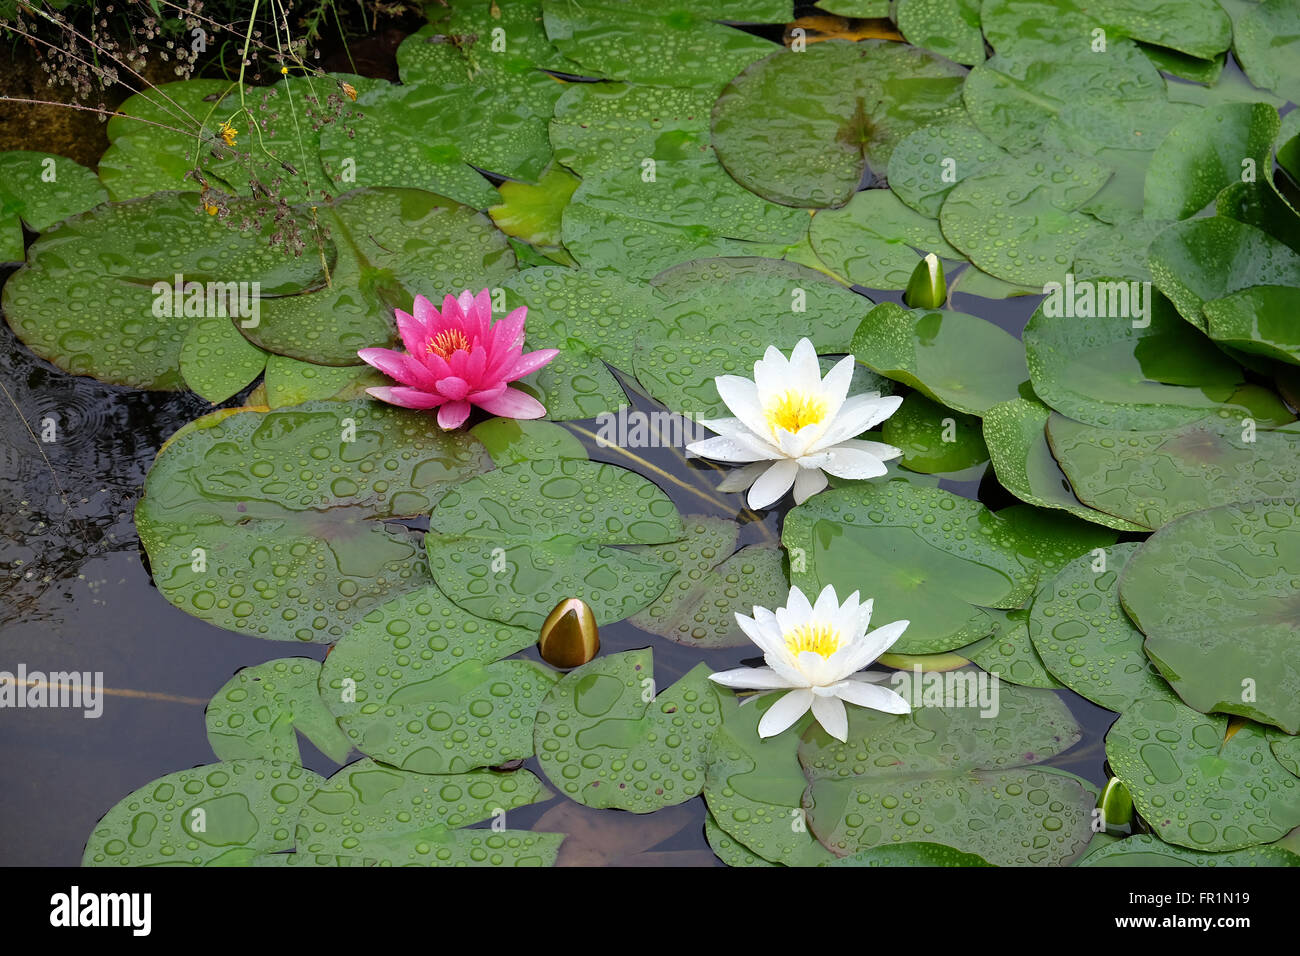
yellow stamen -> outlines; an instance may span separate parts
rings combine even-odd
[[[783,636],[787,649],[796,657],[804,651],[811,651],[827,659],[840,648],[840,633],[825,623],[811,623],[802,625]]]
[[[226,145],[233,147],[236,143],[236,138],[238,133],[237,129],[227,122],[223,122],[219,128],[219,132]]]
[[[470,351],[471,343],[463,331],[458,329],[450,329],[439,333],[432,338],[428,344],[427,351],[438,355],[444,359],[448,359],[456,350]]]
[[[357,97],[357,91],[352,85],[344,81],[341,85],[343,91],[352,101],[356,101]]]
[[[791,390],[781,395],[776,402],[767,406],[765,410],[767,423],[774,432],[778,428],[783,428],[793,433],[808,425],[820,423],[827,413],[827,404],[822,396]]]

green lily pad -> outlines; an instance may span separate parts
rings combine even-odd
[[[559,459],[518,463],[475,477],[445,494],[432,513],[425,545],[435,581],[449,598],[472,614],[513,625],[538,629],[554,606],[565,598],[579,597],[591,605],[598,625],[620,620],[646,607],[661,594],[674,571],[670,563],[652,554],[630,552],[617,545],[662,544],[682,538],[683,525],[671,500],[652,483],[633,472],[611,465],[573,459]]]
[[[243,865],[256,854],[294,848],[293,825],[305,803],[327,783],[320,776],[294,764],[265,760],[241,760],[203,766],[168,774],[124,797],[99,820],[90,836],[83,857],[82,866],[213,865]]]
[[[1143,635],[1126,615],[1119,601],[1119,575],[1140,545],[1132,542],[1107,546],[1101,555],[1090,553],[1078,558],[1039,588],[1030,611],[1028,633],[1045,667],[1070,689],[1106,709],[1122,713],[1139,700],[1173,699],[1169,686],[1143,652]]]
[[[1110,169],[1088,158],[1054,150],[1039,150],[1008,158],[965,178],[951,190],[939,214],[944,236],[982,270],[1013,283],[1040,286],[1062,280],[1071,267],[1079,244],[1099,225],[1097,220],[1078,209],[1096,194],[1110,176]]]
[[[220,627],[270,639],[333,643],[376,604],[429,583],[415,532],[385,524],[386,519],[425,514],[452,483],[490,467],[486,452],[474,438],[434,428],[426,414],[362,400],[312,403],[273,412],[244,411],[206,416],[174,435],[155,461],[136,512],[136,524],[160,593],[175,605]]]
[[[753,365],[771,345],[788,354],[800,338],[808,337],[821,355],[847,354],[854,330],[873,303],[806,266],[764,259],[712,259],[687,263],[656,276],[652,284],[670,303],[655,310],[657,320],[641,335],[634,357],[636,378],[650,395],[676,412],[705,418],[731,415],[717,393],[714,377],[726,374],[753,375]]]
[[[1058,412],[1089,425],[1122,429],[1149,429],[1190,424],[1218,411],[1272,423],[1274,414],[1287,415],[1274,396],[1260,387],[1246,385],[1244,371],[1204,336],[1188,328],[1166,297],[1148,294],[1125,280],[1101,279],[1077,285],[1076,300],[1085,292],[1095,299],[1095,307],[1051,310],[1062,314],[1050,315],[1046,303],[1036,310],[1022,334],[1034,393]],[[1137,299],[1146,315],[1138,318]]]
[[[307,293],[263,300],[259,324],[240,328],[253,343],[278,354],[326,365],[356,365],[359,348],[387,345],[397,340],[393,308],[409,310],[416,294],[432,296],[496,285],[515,271],[515,260],[505,236],[482,214],[433,194],[411,189],[372,189],[351,193],[332,204],[319,206],[317,213],[340,251],[326,287],[309,289]],[[402,236],[402,243],[392,243],[391,236]]]
[[[995,866],[1067,864],[1084,849],[1091,835],[1091,809],[1096,796],[1080,779],[1060,771],[1033,766],[1066,750],[1080,739],[1081,731],[1062,700],[1052,692],[1006,686],[1001,688],[998,719],[982,719],[980,708],[915,706],[910,715],[894,716],[858,708],[849,709],[849,744],[841,744],[815,726],[806,731],[798,756],[811,785],[804,799],[811,831],[839,857],[881,845],[920,840],[939,841],[961,852],[977,853]]]
[[[737,184],[715,159],[710,158],[657,162],[651,181],[642,163],[588,172],[563,213],[563,244],[584,267],[599,274],[612,274],[647,279],[672,266],[695,259],[728,256],[736,257],[774,252],[762,244],[781,247],[798,242],[809,228],[807,212],[768,202]]]
[[[879,485],[860,483],[823,492],[788,512],[781,541],[792,556],[792,583],[812,595],[832,583],[841,596],[856,590],[875,601],[874,621],[906,619],[912,623],[891,650],[900,654],[931,654],[962,647],[992,632],[995,622],[983,608],[1017,608],[1031,596],[1035,578],[1013,526],[977,503],[940,490],[897,481]]]
[[[1076,494],[1087,505],[1155,530],[1180,516],[1222,504],[1289,494],[1300,477],[1300,435],[1245,427],[1233,417],[1212,419],[1172,429],[1133,431],[1096,428],[1053,414],[1046,427],[1051,448]]]
[[[798,757],[800,736],[813,719],[807,714],[791,730],[766,741],[759,738],[757,728],[760,718],[780,696],[772,693],[740,705],[729,694],[722,697],[723,721],[713,736],[703,794],[712,819],[733,838],[765,861],[790,866],[811,866],[834,859],[808,830],[801,800],[807,785]]]
[[[1001,681],[1027,687],[1054,689],[1063,686],[1045,666],[1029,637],[1029,612],[1026,608],[1007,611],[988,611],[998,625],[995,633],[964,650],[970,660],[984,670],[999,677]]]
[[[3,312],[19,338],[40,356],[70,372],[137,388],[175,390],[182,386],[178,362],[187,335],[206,308],[209,290],[215,304],[229,305],[228,283],[259,282],[261,296],[293,296],[323,281],[319,257],[295,257],[268,246],[265,234],[236,231],[197,211],[197,194],[162,193],[134,202],[105,205],[69,220],[31,245],[28,263],[4,284]],[[202,285],[175,292],[175,275]]]
[[[1146,176],[1144,218],[1181,220],[1194,215],[1211,203],[1223,188],[1242,179],[1245,160],[1251,160],[1258,175],[1268,175],[1272,144],[1279,130],[1280,122],[1275,108],[1263,103],[1227,103],[1193,113],[1173,128],[1153,154]]]
[[[439,5],[424,8],[425,15],[436,31],[461,38],[473,37],[476,41],[467,43],[462,40],[460,52],[473,64],[486,59],[498,60],[510,70],[544,69],[559,72],[572,72],[576,65],[561,54],[547,35],[543,20],[542,0],[512,0],[508,3],[484,3],[479,0],[440,0]]]
[[[510,810],[548,799],[552,795],[530,771],[522,769],[511,773],[483,771],[449,775],[418,774],[386,767],[363,759],[338,771],[307,800],[297,824],[297,853],[364,858],[385,865],[454,866],[552,866],[565,835],[502,829],[464,829],[476,822],[508,820]]]
[[[499,660],[535,644],[536,632],[470,616],[431,585],[381,605],[362,618],[329,655],[320,675],[321,695],[357,749],[384,764],[420,773],[457,773],[533,756],[533,720],[539,703],[555,681],[550,672],[527,660]]]
[[[1293,652],[1298,615],[1291,569],[1300,550],[1300,505],[1292,497],[1223,506],[1191,514],[1162,528],[1130,561],[1120,582],[1120,596],[1127,613],[1147,636],[1146,652],[1182,699],[1197,710],[1235,714],[1278,726],[1288,733],[1300,732],[1300,667]]]
[[[1264,0],[1259,3],[1249,5],[1242,16],[1233,18],[1233,49],[1244,71],[1254,85],[1274,92],[1292,101],[1300,100],[1300,69],[1296,66],[1300,55],[1300,10],[1286,0]]]
[[[263,371],[267,364],[268,353],[249,342],[235,327],[229,317],[200,318],[190,329],[181,347],[179,365],[182,378],[191,389],[211,403],[220,403],[238,393]]]
[[[1106,736],[1106,756],[1113,771],[1127,787],[1140,814],[1161,840],[1196,850],[1219,851],[1236,850],[1277,840],[1300,823],[1300,780],[1283,768],[1271,753],[1265,727],[1247,721],[1229,734],[1227,717],[1202,714],[1167,698],[1136,701],[1112,726]]]
[[[719,699],[704,664],[697,665],[661,694],[654,685],[652,651],[645,649],[599,657],[567,674],[556,684],[538,711],[535,734],[537,757],[547,776],[566,796],[587,806],[647,813],[690,800],[703,789],[711,738],[722,721]]]
[[[1220,216],[1188,220],[1172,225],[1153,240],[1149,251],[1151,271],[1156,285],[1173,303],[1186,320],[1204,331],[1207,325],[1201,309],[1207,301],[1223,298],[1235,292],[1257,285],[1300,285],[1300,255],[1258,228]]]
[[[1090,51],[1094,40],[1093,29],[1100,28],[1107,33],[1112,48],[1118,37],[1128,37],[1202,58],[1210,58],[1227,49],[1232,39],[1231,23],[1221,7],[1213,0],[1102,0],[1095,2],[1080,0],[985,0],[981,12],[985,34],[997,51],[1059,45],[1075,51]]]
[[[1006,155],[1005,151],[990,140],[963,115],[947,122],[920,128],[903,137],[892,152],[888,166],[889,187],[898,198],[920,213],[931,218],[938,218],[943,203],[957,182],[1001,161]]]
[[[980,25],[980,0],[899,0],[896,16],[899,29],[908,42],[965,65],[977,64],[985,59],[984,40]]]
[[[1209,335],[1214,341],[1244,351],[1300,365],[1300,331],[1295,320],[1300,313],[1300,289],[1291,286],[1263,285],[1241,290],[1223,298],[1206,302],[1202,307]]]
[[[279,408],[306,403],[313,400],[360,396],[363,385],[382,386],[390,381],[369,366],[324,366],[270,353],[266,359],[264,383],[266,387],[267,403],[270,408]]]
[[[723,165],[743,185],[770,200],[788,205],[821,207],[841,205],[851,197],[868,168],[884,173],[894,146],[911,131],[960,114],[963,68],[915,47],[875,39],[855,43],[833,40],[812,45],[804,52],[779,51],[744,70],[723,90],[713,112],[713,144]]]
[[[95,173],[72,160],[52,154],[29,151],[0,152],[0,262],[20,262],[24,259],[23,224],[35,232],[43,232],[58,222],[85,211],[107,200],[108,196]]]
[[[584,75],[669,86],[719,87],[747,65],[771,52],[772,42],[713,21],[720,19],[741,19],[757,22],[786,22],[794,18],[790,2],[740,3],[723,4],[684,0],[648,5],[629,0],[543,0],[546,33],[557,48],[580,66]]]
[[[822,864],[826,866],[867,867],[987,867],[993,866],[977,854],[964,852],[942,844],[920,841],[874,847]]]
[[[828,266],[858,285],[876,289],[904,290],[922,255],[933,252],[942,258],[957,259],[962,255],[947,243],[935,219],[926,217],[905,205],[890,190],[874,189],[856,193],[844,208],[820,210],[812,220],[810,237],[814,250]]]
[[[1027,504],[1016,504],[1000,509],[997,516],[1011,525],[1019,539],[1020,551],[1038,571],[1040,581],[1045,580],[1081,555],[1115,543],[1119,533],[1056,510],[1040,508]]]
[[[587,459],[588,455],[580,440],[569,430],[549,422],[537,420],[520,420],[498,417],[484,421],[470,429],[469,433],[483,443],[494,463],[499,466],[544,459],[566,458]]]
[[[780,607],[790,591],[781,551],[774,546],[752,545],[735,551],[739,528],[733,521],[705,516],[689,517],[684,538],[674,544],[637,546],[629,550],[657,555],[679,569],[658,599],[630,619],[631,623],[651,633],[688,646],[710,648],[745,646],[751,642],[734,621],[737,609],[747,613],[753,606]]]
[[[1121,530],[1148,530],[1143,526],[1089,507],[1079,500],[1051,450],[1045,430],[1052,413],[1046,405],[1030,399],[1017,398],[993,406],[983,414],[983,433],[997,478],[1006,489],[1023,501],[1039,507],[1063,510],[1086,521]]]
[[[1135,220],[1125,222],[1121,228],[1091,230],[1075,249],[1074,272],[1077,280],[1108,277],[1150,282],[1152,277],[1147,264],[1149,247],[1153,239],[1171,223],[1165,220],[1146,221]]]
[[[496,226],[507,235],[519,238],[540,249],[555,249],[561,245],[561,220],[563,211],[581,181],[560,167],[553,166],[544,173],[537,185],[508,181],[498,187],[503,203],[491,207],[488,212]]]
[[[946,310],[906,310],[893,303],[883,303],[872,310],[857,328],[850,347],[857,360],[879,374],[914,387],[928,397],[954,410],[978,416],[997,403],[1016,397],[1019,385],[1028,378],[1023,349],[1016,339],[992,323],[972,315]]]
[[[317,687],[321,671],[320,663],[308,658],[285,658],[242,669],[216,693],[205,712],[208,738],[214,752],[222,760],[268,759],[301,765],[301,759],[295,730],[300,732],[335,763],[342,763],[352,748],[351,741],[340,729],[321,697]]]
[[[1206,852],[1168,844],[1150,834],[1138,834],[1091,851],[1075,865],[1083,867],[1247,867],[1268,866],[1300,867],[1300,856],[1280,847],[1256,846],[1234,851],[1220,853]]]
[[[706,813],[705,822],[705,838],[717,857],[728,867],[772,867],[780,865],[771,863],[754,853],[721,828],[711,815]]]
[[[557,101],[550,125],[550,138],[556,160],[582,176],[601,170],[635,168],[640,171],[646,158],[658,163],[710,159],[710,115],[716,95],[713,91],[688,88],[617,83],[593,83],[571,85]]]
[[[884,422],[881,431],[883,441],[902,450],[901,464],[908,469],[926,474],[943,473],[964,473],[987,462],[989,455],[982,436],[980,419],[953,411],[932,401],[917,391],[906,396],[898,410]]]
[[[1162,47],[1139,42],[1138,46],[1142,51],[1161,72],[1212,88],[1219,80],[1226,62],[1226,53],[1222,53],[1210,59],[1195,57]]]

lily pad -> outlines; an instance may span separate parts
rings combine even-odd
[[[1069,292],[1062,292],[1062,305],[1084,304],[1080,297],[1086,293],[1095,302],[1091,308],[1054,308],[1050,315],[1046,302],[1035,311],[1022,335],[1035,394],[1057,411],[1086,424],[1119,429],[1149,429],[1190,424],[1218,411],[1272,423],[1277,415],[1289,417],[1272,393],[1247,383],[1244,371],[1204,336],[1188,328],[1166,297],[1145,292],[1135,283],[1114,279],[1098,279],[1077,285],[1073,303],[1065,302]]]
[[[487,210],[493,221],[505,234],[522,239],[540,250],[556,250],[561,244],[562,213],[581,181],[561,168],[553,166],[543,173],[537,185],[511,181],[503,182],[499,188],[502,202]]]
[[[978,416],[997,403],[1016,397],[1020,384],[1028,379],[1023,349],[1016,339],[992,323],[972,315],[946,310],[906,310],[893,303],[883,303],[872,310],[857,328],[850,347],[857,360],[879,374],[914,387],[928,397],[954,410]]]
[[[705,516],[688,517],[684,539],[673,544],[637,546],[630,550],[655,554],[679,569],[660,596],[647,608],[630,618],[631,623],[651,633],[688,646],[710,648],[745,646],[751,642],[735,622],[735,612],[756,606],[775,607],[782,605],[790,590],[781,551],[774,546],[752,545],[735,551],[739,528],[733,521]]]
[[[1028,633],[1045,667],[1070,689],[1106,709],[1121,713],[1140,700],[1173,699],[1169,686],[1143,652],[1143,635],[1126,615],[1119,601],[1119,575],[1140,545],[1125,542],[1102,549],[1102,554],[1088,553],[1075,560],[1039,589],[1030,611]]]
[[[690,0],[675,0],[650,6],[630,0],[543,0],[546,33],[557,48],[580,66],[584,75],[669,86],[692,86],[716,89],[747,65],[772,51],[772,42],[718,23],[717,19],[742,19],[757,22],[786,22],[794,17],[790,2],[732,3],[728,5]]]
[[[81,865],[126,867],[154,865],[202,866],[245,865],[258,854],[294,848],[293,824],[308,800],[327,783],[318,775],[293,764],[266,760],[241,760],[202,766],[166,775],[127,795],[100,819],[89,838]]]
[[[326,366],[272,354],[267,356],[264,381],[268,407],[275,408],[300,404],[313,400],[346,397],[356,397],[363,393],[362,384],[380,386],[389,382],[369,366]]]
[[[1075,864],[1082,867],[1255,867],[1300,867],[1300,856],[1283,848],[1271,846],[1256,846],[1234,851],[1218,853],[1195,850],[1169,844],[1150,834],[1138,834],[1093,850]]]
[[[229,317],[200,318],[189,330],[182,345],[179,357],[180,373],[186,384],[199,395],[214,404],[224,401],[239,392],[263,371],[268,359],[268,353],[249,342],[235,327]]]
[[[891,650],[900,654],[931,654],[962,647],[992,632],[995,622],[983,608],[1018,608],[1031,596],[1035,577],[1014,528],[978,503],[941,490],[898,481],[878,485],[860,483],[823,492],[788,512],[781,541],[792,556],[792,583],[814,595],[831,583],[842,596],[856,590],[875,600],[875,621],[910,620],[909,628]]]
[[[1267,175],[1271,162],[1271,147],[1281,125],[1275,108],[1265,103],[1226,103],[1193,113],[1173,128],[1153,154],[1146,176],[1144,218],[1180,220],[1194,215],[1211,203],[1223,188],[1242,179],[1246,161],[1250,160],[1260,175]]]
[[[1233,48],[1244,72],[1255,85],[1274,92],[1292,101],[1300,100],[1300,71],[1296,63],[1300,56],[1300,11],[1286,0],[1264,0],[1249,7],[1240,18],[1234,17]]]
[[[780,865],[771,863],[754,853],[721,828],[711,815],[706,813],[704,830],[706,839],[716,856],[728,867],[771,867]]]
[[[984,39],[980,27],[980,0],[899,0],[896,15],[899,29],[908,42],[965,65],[977,64],[985,59]]]
[[[908,469],[926,474],[943,473],[965,473],[987,462],[989,456],[981,432],[981,423],[977,417],[954,412],[932,401],[918,391],[906,396],[898,410],[884,422],[881,431],[883,441],[902,450],[901,464]]]
[[[1263,285],[1241,290],[1223,298],[1205,302],[1202,308],[1209,336],[1215,341],[1243,351],[1278,359],[1291,364],[1300,365],[1300,331],[1294,318],[1300,314],[1300,289],[1291,286]]]
[[[188,613],[228,629],[270,639],[331,643],[380,602],[428,583],[416,534],[385,519],[425,514],[450,485],[491,465],[481,444],[469,437],[432,428],[426,414],[366,401],[316,402],[272,412],[247,411],[217,412],[186,427],[169,441],[152,468],[134,517],[160,593]]]
[[[813,217],[810,235],[813,248],[826,264],[855,284],[875,289],[903,290],[906,286],[923,254],[932,253],[947,259],[959,259],[962,255],[945,240],[936,220],[922,215],[904,204],[890,190],[875,189],[858,192],[842,209],[823,209]]]
[[[918,841],[874,847],[820,865],[828,866],[867,867],[987,867],[993,866],[977,854],[964,852],[942,844]]]
[[[1030,639],[1029,612],[1026,608],[1007,611],[989,611],[996,621],[995,633],[963,651],[979,667],[1003,681],[1021,686],[1052,689],[1064,686],[1047,669]]]
[[[1052,413],[1048,407],[1035,400],[1017,398],[993,406],[983,414],[983,432],[997,478],[1006,489],[1023,501],[1042,508],[1060,509],[1087,521],[1122,530],[1148,530],[1143,526],[1089,507],[1079,500],[1051,450],[1045,430]]]
[[[1040,286],[1064,279],[1083,240],[1099,225],[1097,220],[1078,209],[1098,192],[1112,174],[1109,168],[1089,158],[1046,149],[1008,158],[963,179],[951,190],[939,214],[944,236],[982,270],[1013,283]]]
[[[496,465],[501,466],[542,459],[569,458],[586,459],[588,455],[580,440],[569,430],[553,423],[539,420],[520,420],[498,417],[484,421],[470,429],[470,434],[481,441]]]
[[[947,122],[923,127],[908,134],[896,146],[891,155],[888,166],[889,187],[899,199],[920,213],[931,218],[938,218],[943,202],[959,181],[1001,161],[1007,153],[977,129],[964,114],[963,115]]]
[[[1153,240],[1149,251],[1151,271],[1156,285],[1172,302],[1186,320],[1204,331],[1207,324],[1201,309],[1207,301],[1223,298],[1235,292],[1257,285],[1300,285],[1300,255],[1256,227],[1220,216],[1188,220],[1172,225]]]
[[[536,632],[470,616],[431,585],[378,606],[358,622],[329,655],[319,677],[323,698],[357,749],[384,764],[419,773],[447,774],[503,764],[533,755],[533,720],[538,706],[555,681],[549,671],[527,660],[499,660],[535,644]]]
[[[617,466],[573,459],[516,463],[474,478],[445,494],[432,513],[426,547],[435,582],[451,600],[473,614],[512,625],[539,628],[552,608],[564,598],[579,597],[591,606],[599,625],[623,619],[646,607],[661,594],[674,571],[670,563],[652,554],[631,552],[618,545],[663,544],[683,537],[683,525],[671,500],[650,481]]]
[[[594,808],[615,808],[643,814],[684,802],[699,794],[704,785],[710,741],[722,720],[719,700],[704,663],[693,668],[661,694],[654,685],[652,651],[645,649],[599,657],[569,673],[556,684],[538,711],[535,735],[538,760],[548,777],[567,797]]]
[[[31,245],[27,264],[5,283],[2,302],[5,315],[18,337],[41,357],[74,374],[91,375],[104,381],[145,389],[180,389],[182,382],[178,364],[186,336],[207,308],[208,290],[221,291],[223,305],[229,305],[226,283],[259,282],[261,296],[294,296],[324,281],[319,257],[295,257],[269,247],[265,235],[235,231],[197,211],[197,194],[161,193],[139,201],[105,205],[69,220]],[[203,285],[175,290],[175,276]],[[335,258],[332,245],[327,247],[327,261]]]
[[[1096,428],[1053,414],[1046,427],[1051,448],[1076,494],[1087,505],[1155,530],[1180,516],[1214,506],[1291,493],[1300,477],[1300,436],[1280,431],[1256,430],[1234,418],[1215,418],[1173,429],[1132,431]]]
[[[94,172],[69,159],[52,154],[29,151],[0,152],[0,262],[20,262],[24,259],[23,224],[35,232],[44,232],[55,223],[85,211],[107,200],[108,196]]]
[[[1232,39],[1231,23],[1221,7],[1213,0],[1101,0],[1095,3],[1076,0],[985,0],[981,12],[984,29],[990,43],[999,51],[1063,44],[1079,51],[1090,51],[1094,39],[1093,28],[1103,28],[1113,46],[1116,37],[1128,37],[1202,58],[1210,58],[1227,49]]]
[[[1165,699],[1136,701],[1112,726],[1106,736],[1106,756],[1113,771],[1127,787],[1140,814],[1161,840],[1196,850],[1219,851],[1235,850],[1275,841],[1300,823],[1300,781],[1279,764],[1270,750],[1265,727],[1246,721],[1230,734],[1228,717],[1201,714],[1178,702]]]
[[[1146,651],[1181,698],[1197,710],[1235,714],[1280,727],[1288,733],[1300,732],[1300,669],[1294,653],[1295,632],[1299,618],[1291,569],[1300,551],[1300,505],[1292,497],[1223,506],[1189,515],[1164,527],[1131,559],[1120,582],[1120,596],[1127,613],[1147,636]]]
[[[800,736],[814,718],[806,714],[794,727],[772,739],[760,740],[757,728],[759,720],[780,695],[772,694],[739,704],[728,695],[722,695],[723,723],[714,734],[709,756],[704,796],[711,818],[732,837],[765,861],[790,866],[812,866],[835,859],[809,832],[801,800],[807,785],[798,757]]]
[[[216,693],[205,712],[208,738],[214,752],[221,760],[267,759],[302,765],[295,730],[300,732],[335,763],[342,763],[352,748],[351,742],[340,729],[321,697],[317,687],[322,665],[309,658],[285,658],[242,669]]]
[[[711,159],[710,138],[710,116],[715,97],[714,91],[689,88],[618,83],[593,83],[571,85],[557,101],[550,125],[550,138],[556,160],[584,177],[599,170],[642,168],[644,161],[665,162]]]
[[[297,853],[360,857],[384,865],[454,866],[553,866],[563,835],[504,829],[465,829],[483,820],[508,820],[510,810],[548,799],[552,795],[530,771],[522,769],[511,773],[480,771],[450,775],[417,774],[385,767],[365,759],[339,770],[307,800],[297,824]]]
[[[983,719],[979,708],[915,706],[911,715],[893,716],[858,708],[850,709],[848,744],[841,744],[815,726],[805,733],[798,755],[811,784],[805,798],[810,828],[836,855],[847,856],[879,845],[921,840],[941,842],[957,850],[980,855],[994,866],[1067,864],[1084,849],[1091,835],[1090,820],[1095,794],[1075,776],[1034,765],[1064,751],[1080,739],[1081,731],[1062,700],[1052,692],[1007,686],[1000,690],[1000,711],[996,720]]]
[[[744,70],[722,92],[713,112],[713,144],[723,165],[743,185],[770,200],[788,205],[821,207],[842,205],[852,196],[867,169],[885,172],[894,146],[911,131],[960,114],[964,68],[915,47],[875,39],[855,43],[833,40],[815,44],[803,52],[779,51]]]

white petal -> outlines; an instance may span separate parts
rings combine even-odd
[[[832,660],[843,675],[851,674],[861,670],[876,660],[892,646],[899,639],[910,622],[902,620],[881,627],[864,635],[847,648],[842,649],[832,656]]]
[[[850,355],[838,361],[826,375],[822,383],[822,392],[827,405],[827,419],[832,420],[837,416],[847,397],[855,365],[855,358]]]
[[[817,394],[821,391],[822,379],[816,349],[807,337],[800,339],[792,351],[790,361],[791,383],[786,387],[792,387],[807,393]]]
[[[847,713],[842,701],[836,696],[814,696],[812,703],[812,709],[815,718],[830,735],[841,742],[847,742]]]
[[[775,456],[770,457],[732,438],[720,436],[689,444],[686,450],[696,455],[718,461],[733,463],[745,463],[757,461],[768,460]]]
[[[902,450],[894,446],[882,442],[860,439],[846,439],[833,447],[838,448],[850,448],[864,451],[883,461],[891,460],[902,456]]]
[[[758,477],[770,467],[770,460],[764,460],[746,464],[731,470],[716,487],[717,491],[730,493],[742,491],[748,489]]]
[[[737,612],[735,618],[739,627],[766,656],[776,649],[784,646],[778,629],[764,627],[762,623]]]
[[[846,681],[836,687],[835,691],[838,697],[850,703],[875,710],[893,714],[905,714],[911,712],[911,708],[905,699],[892,690],[862,681]]]
[[[754,483],[749,490],[748,505],[755,510],[768,507],[784,495],[791,487],[799,470],[798,464],[794,460],[784,459],[774,463]]]
[[[777,735],[791,726],[812,706],[814,694],[808,689],[796,689],[786,694],[768,709],[759,723],[758,732],[760,737],[764,738]]]
[[[827,462],[819,467],[828,473],[841,478],[859,480],[880,477],[887,474],[888,470],[882,461],[870,453],[841,444],[827,451]]]
[[[813,615],[817,620],[831,622],[840,610],[840,603],[833,584],[827,584],[819,594],[813,607]]]
[[[765,690],[788,688],[792,686],[787,680],[769,668],[739,668],[732,670],[710,674],[710,680],[731,688]]]
[[[853,438],[883,421],[892,415],[903,402],[899,396],[875,397],[864,395],[856,395],[847,399],[841,407],[837,416],[819,440],[818,448],[830,447],[846,439]]]
[[[801,504],[809,498],[825,489],[828,484],[828,480],[820,468],[808,468],[800,467],[795,479],[794,488],[794,500],[796,505]]]
[[[755,381],[760,402],[785,390],[789,385],[788,370],[788,359],[774,346],[769,346],[763,358],[754,364]]]
[[[812,606],[805,594],[798,586],[792,586],[787,598],[785,609],[792,614],[794,626],[799,626],[807,622],[812,614]],[[784,631],[790,629],[783,626]],[[780,614],[778,609],[778,619]]]
[[[715,382],[720,397],[734,415],[752,431],[761,435],[767,430],[766,419],[755,382],[741,376],[725,375],[716,377]]]

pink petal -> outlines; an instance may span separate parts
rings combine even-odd
[[[545,407],[534,398],[519,390],[507,388],[499,395],[493,398],[475,402],[482,408],[492,414],[517,419],[533,419],[542,417],[545,413]]]
[[[381,401],[402,407],[416,409],[427,409],[441,406],[445,400],[443,397],[416,389],[397,387],[373,387],[366,389],[368,394]]]
[[[445,295],[440,321],[436,325],[430,327],[431,334],[451,328],[464,328],[464,314],[460,304],[456,298],[450,295]]]
[[[365,362],[401,384],[426,389],[432,389],[436,380],[425,366],[411,356],[384,348],[367,348],[358,351],[358,356]]]
[[[484,379],[484,373],[489,357],[489,351],[487,347],[480,346],[471,350],[468,356],[463,376],[467,381],[478,384],[482,384]]]
[[[527,312],[527,307],[521,307],[511,312],[493,327],[493,332],[495,336],[495,346],[502,348],[512,348],[516,346],[522,346],[524,337],[524,328]]]
[[[556,357],[559,353],[559,349],[541,349],[523,355],[505,376],[508,381],[512,381],[527,375],[544,366]]]
[[[440,316],[430,301],[422,295],[418,295],[414,300],[413,311],[415,319],[425,326],[426,331],[430,329],[440,320]]]
[[[439,426],[445,430],[450,430],[460,427],[469,416],[471,409],[470,403],[464,400],[448,402],[439,409],[437,419]]]
[[[493,386],[493,387],[472,392],[467,396],[467,400],[476,405],[482,406],[484,401],[492,400],[503,393],[507,387],[505,383]]]
[[[427,331],[425,325],[409,313],[399,310],[395,310],[396,322],[400,337],[406,350],[414,355],[426,349]]]
[[[471,306],[466,312],[467,318],[472,328],[481,336],[486,336],[491,325],[491,315],[492,311],[490,291],[485,288],[473,298]]]
[[[469,384],[462,378],[455,376],[450,376],[437,381],[437,391],[448,400],[455,402],[465,399],[471,390]]]

